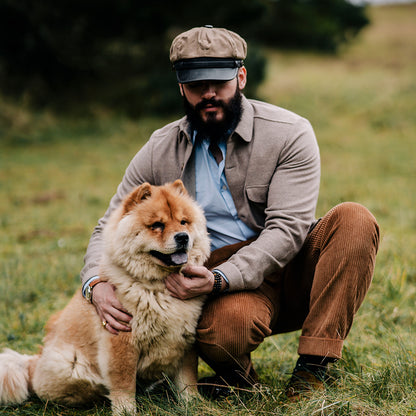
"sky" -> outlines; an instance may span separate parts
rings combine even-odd
[[[393,4],[408,3],[412,3],[416,1],[416,0],[349,0],[351,3],[356,4],[362,4],[367,3],[365,4],[380,5]]]

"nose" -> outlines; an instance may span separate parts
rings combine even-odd
[[[215,85],[209,82],[205,82],[202,87],[202,97],[206,99],[209,99],[215,96],[216,94],[216,90]]]
[[[183,247],[187,247],[189,241],[189,237],[187,233],[183,232],[179,232],[181,233],[176,234],[174,238],[177,245],[178,246]]]

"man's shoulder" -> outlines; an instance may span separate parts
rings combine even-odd
[[[252,106],[254,112],[253,117],[257,119],[278,123],[294,124],[302,121],[307,121],[305,118],[289,110],[266,102],[252,99],[249,99],[249,101]]]
[[[185,130],[186,124],[185,117],[178,119],[169,123],[162,127],[156,130],[152,133],[151,140],[166,140],[167,137],[177,138],[180,132]]]

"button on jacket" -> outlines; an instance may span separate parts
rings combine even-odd
[[[228,278],[231,290],[256,289],[265,277],[285,266],[300,250],[310,227],[315,222],[315,211],[319,191],[320,173],[319,151],[315,135],[309,121],[290,111],[263,102],[242,98],[243,111],[242,117],[233,134],[228,138],[225,165],[225,175],[240,219],[260,235],[255,241],[241,249],[225,263],[218,267]],[[154,132],[147,143],[143,146],[130,163],[105,215],[99,221],[92,235],[85,258],[85,265],[80,275],[83,283],[93,276],[99,274],[99,263],[102,249],[101,232],[110,214],[131,189],[146,181],[157,186],[179,179],[183,181],[190,194],[195,197],[195,165],[190,127],[185,116]]]

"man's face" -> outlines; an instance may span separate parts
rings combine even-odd
[[[237,77],[229,81],[201,81],[184,84],[180,84],[180,89],[185,102],[185,109],[189,120],[198,131],[203,130],[208,136],[219,136],[232,126],[234,121],[238,116],[238,121],[241,115],[241,95],[240,90],[245,87],[246,79],[246,73],[245,68],[240,68]]]

